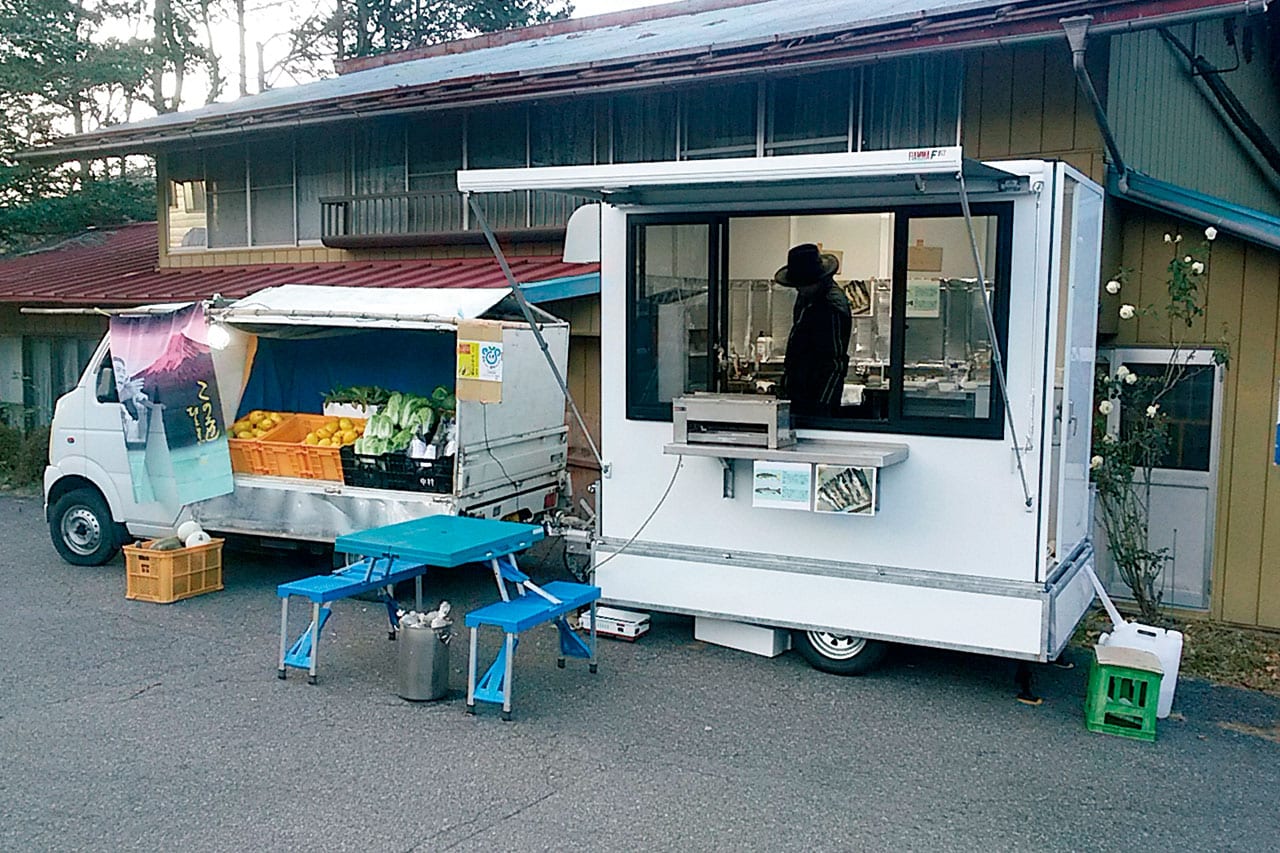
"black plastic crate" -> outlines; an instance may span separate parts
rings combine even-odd
[[[379,455],[358,454],[349,445],[339,449],[345,485],[384,489],[407,490],[441,494],[451,493],[453,489],[454,456],[433,460],[413,459],[402,453],[395,453]]]

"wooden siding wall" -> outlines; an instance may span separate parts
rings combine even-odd
[[[345,250],[316,246],[188,251],[169,253],[161,244],[159,266],[166,268],[179,268],[265,264],[305,264],[381,260],[445,259],[450,258],[493,257],[486,245],[447,245],[407,248],[394,248],[359,250]],[[561,245],[520,243],[502,247],[505,253],[514,257],[538,255],[558,255],[562,250]]]
[[[1023,157],[1064,160],[1099,183],[1105,176],[1101,137],[1091,107],[1079,93],[1071,64],[1071,55],[1064,38],[1062,43],[990,49],[965,55],[965,102],[961,138],[967,155],[985,160]],[[1105,54],[1099,49],[1090,54],[1090,65],[1096,84],[1105,79]],[[1094,64],[1099,65],[1099,72],[1092,71]]]
[[[1186,60],[1176,56],[1155,30],[1117,36],[1112,42],[1108,110],[1110,123],[1128,165],[1153,177],[1274,214],[1280,214],[1280,195],[1219,117],[1217,109],[1198,90],[1188,73]],[[1240,98],[1251,114],[1274,139],[1280,132],[1280,93],[1272,74],[1266,38],[1253,38],[1257,49],[1250,63],[1226,44],[1221,26],[1204,25],[1173,28],[1175,35],[1220,68],[1235,68],[1221,78]],[[1245,27],[1260,27],[1261,17],[1237,21]]]
[[[600,426],[601,410],[601,387],[600,356],[601,352],[600,305],[598,297],[588,296],[548,303],[542,306],[552,314],[569,322],[571,333],[566,381],[593,439],[603,452]],[[576,421],[566,408],[566,423],[569,428],[569,466],[574,496],[587,497],[587,487],[601,476],[599,465],[593,457]]]
[[[1203,303],[1207,314],[1192,330],[1193,339],[1212,345],[1224,339],[1232,357],[1224,379],[1217,507],[1211,586],[1211,615],[1229,622],[1280,629],[1280,468],[1273,463],[1280,358],[1276,343],[1280,332],[1280,253],[1224,236],[1214,241]],[[1139,306],[1166,304],[1166,268],[1171,255],[1164,233],[1183,234],[1186,246],[1202,241],[1202,229],[1153,212],[1125,207],[1121,230],[1123,266],[1132,271],[1122,299]],[[1158,346],[1170,343],[1171,328],[1167,322],[1142,318],[1134,323],[1121,323],[1117,343]],[[1111,299],[1106,308],[1118,309],[1119,299]]]
[[[100,337],[106,332],[108,323],[107,317],[100,315],[48,315],[22,314],[18,304],[0,305],[0,334],[36,337],[68,337],[85,338]]]

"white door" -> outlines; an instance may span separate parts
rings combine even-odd
[[[1173,560],[1166,566],[1161,584],[1164,604],[1191,609],[1208,609],[1209,603],[1221,414],[1222,368],[1213,364],[1212,349],[1191,351],[1190,364],[1194,372],[1161,405],[1170,422],[1170,447],[1162,466],[1153,471],[1148,546],[1153,550],[1166,548]],[[1103,355],[1113,373],[1122,364],[1135,373],[1154,376],[1165,369],[1172,353],[1166,349],[1127,348],[1106,351]],[[1117,574],[1105,546],[1105,536],[1099,523],[1094,537],[1099,546],[1098,566],[1107,589],[1120,598],[1131,598],[1131,594]],[[1122,412],[1113,412],[1111,429],[1123,429]]]
[[[1062,262],[1068,266],[1062,273],[1067,303],[1060,315],[1066,323],[1059,328],[1058,362],[1063,367],[1059,449],[1059,476],[1056,529],[1057,555],[1064,559],[1072,548],[1090,533],[1089,467],[1091,414],[1096,353],[1096,328],[1102,216],[1102,195],[1098,187],[1064,164],[1058,164],[1058,184],[1062,189]]]

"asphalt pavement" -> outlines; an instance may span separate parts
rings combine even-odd
[[[636,643],[602,640],[600,672],[591,676],[581,661],[557,670],[555,632],[544,628],[525,636],[516,659],[515,722],[504,723],[492,706],[464,715],[466,641],[453,643],[451,697],[436,703],[410,703],[396,696],[395,644],[387,640],[382,606],[369,601],[340,601],[322,637],[318,685],[296,670],[285,682],[276,678],[279,614],[276,584],[328,569],[328,557],[240,548],[225,553],[224,590],[165,606],[126,600],[122,560],[97,569],[68,566],[52,551],[39,500],[3,498],[0,512],[0,850],[582,850],[1268,850],[1280,844],[1280,698],[1184,679],[1155,745],[1086,732],[1082,721],[1088,657],[1073,650],[1074,670],[1037,666],[1038,708],[1014,702],[1013,663],[983,656],[903,648],[875,675],[846,679],[813,671],[795,653],[767,659],[694,641],[690,619],[657,615],[651,632]],[[467,567],[426,576],[430,597],[450,599],[459,613],[496,597],[491,575]],[[556,552],[525,562],[539,581],[562,571]]]

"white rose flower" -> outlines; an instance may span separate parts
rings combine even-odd
[[[1182,239],[1183,239],[1181,234],[1177,234],[1174,239],[1174,243],[1178,243],[1182,241]]]
[[[1101,415],[1109,415],[1113,409],[1113,403],[1109,400],[1103,400],[1098,405],[1098,410]]]
[[[1159,410],[1159,404],[1152,404],[1147,407],[1146,412],[1147,417],[1154,418],[1157,414]]]
[[[1205,267],[1203,263],[1199,261],[1194,261],[1191,265],[1192,274],[1199,275],[1203,274]]]
[[[1136,315],[1136,308],[1131,304],[1123,304],[1119,310],[1119,315],[1121,318],[1126,320],[1131,319]]]
[[[1098,455],[1094,455],[1090,461],[1090,469],[1097,469],[1102,466],[1104,461],[1102,456]]]
[[[1120,379],[1126,379],[1132,372],[1124,365],[1120,365],[1116,371],[1116,377]]]
[[[1125,382],[1130,385],[1135,384],[1138,380],[1139,376],[1135,373],[1129,372],[1124,378]]]
[[[1164,233],[1163,238],[1165,243],[1173,243],[1173,238],[1170,233]]]
[[[1212,241],[1216,239],[1218,232],[1216,228],[1212,226],[1210,226],[1205,229],[1205,237],[1208,241]]]
[[[1106,444],[1114,444],[1116,440],[1115,436],[1110,433],[1105,433],[1102,437],[1102,441]]]
[[[1184,263],[1190,264],[1193,260],[1191,256],[1189,255],[1188,255],[1183,258]]]
[[[1118,294],[1121,288],[1120,281],[1112,279],[1106,283],[1105,288],[1108,293],[1113,295]]]

